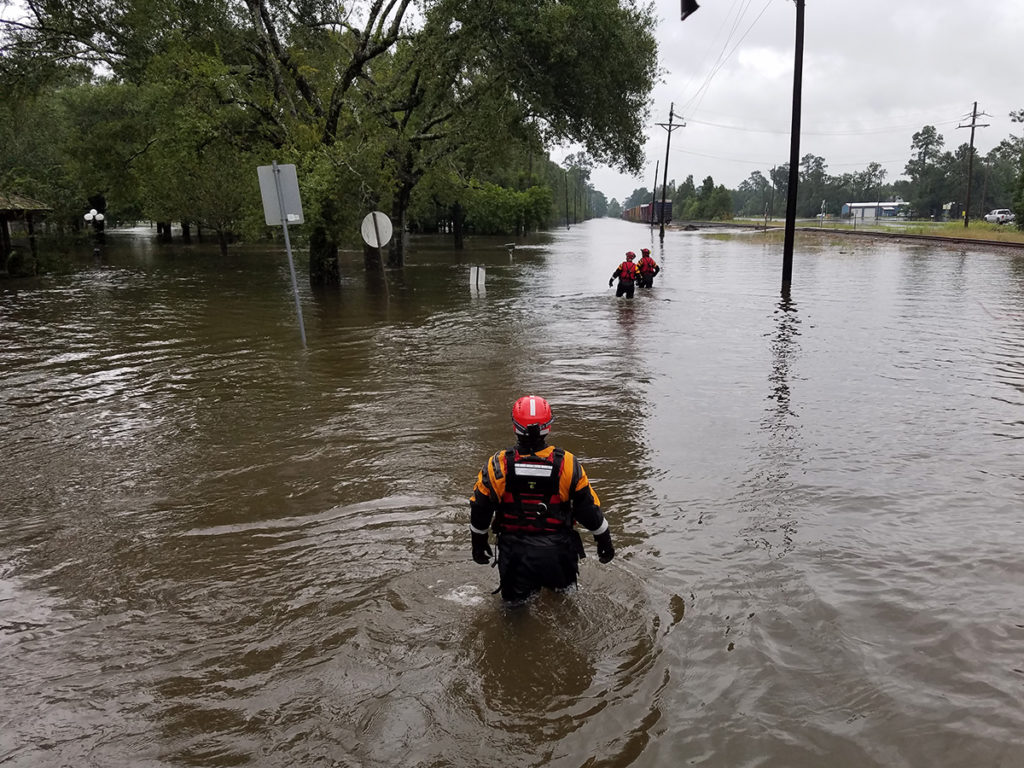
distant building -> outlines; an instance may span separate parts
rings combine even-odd
[[[894,201],[882,202],[852,202],[843,204],[841,214],[845,218],[853,218],[859,220],[874,220],[882,218],[891,218],[909,212],[910,204],[898,198]]]

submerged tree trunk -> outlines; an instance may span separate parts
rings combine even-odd
[[[365,243],[363,244],[364,260],[364,266],[367,272],[379,272],[382,268],[382,259],[380,249],[372,247]]]
[[[338,244],[330,239],[324,227],[319,226],[314,229],[310,237],[309,250],[309,262],[310,284],[315,287],[322,286],[340,286],[340,270],[338,260]]]
[[[459,202],[455,202],[451,209],[451,216],[454,247],[457,250],[462,250],[464,246],[463,234],[464,230],[465,211]]]
[[[181,222],[182,234],[182,238],[183,242],[187,243],[191,243],[191,226],[189,222],[184,220]]]
[[[158,240],[161,242],[172,242],[171,222],[157,222],[157,226]]]
[[[391,244],[389,250],[389,265],[393,267],[400,267],[404,265],[404,257],[406,220],[412,191],[418,179],[410,173],[397,189],[392,206],[392,224],[393,230]]]

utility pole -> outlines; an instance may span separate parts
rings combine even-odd
[[[666,128],[668,135],[666,147],[666,165],[663,171],[662,205],[659,218],[660,224],[659,238],[663,241],[664,237],[665,199],[667,187],[667,175],[670,143],[672,131],[679,128],[686,127],[684,122],[673,126],[674,110],[674,103],[670,103],[670,118],[668,124],[658,123],[659,126]]]
[[[569,218],[568,188],[568,182],[567,169],[564,172],[565,198],[566,226],[568,231],[570,229]]]
[[[988,127],[990,124],[978,124],[977,121],[979,114],[977,110],[977,103],[975,100],[971,116],[971,121],[969,125],[958,125],[958,129],[970,127],[971,131],[970,135],[969,156],[966,201],[964,215],[964,225],[965,229],[969,227],[972,181],[973,171],[974,142],[975,129],[979,127]],[[980,114],[990,116],[985,113]]]
[[[654,183],[652,189],[652,197],[649,215],[650,228],[653,232],[654,217],[654,213],[656,198],[658,173],[660,161],[656,163],[656,167],[654,179]]]
[[[791,138],[791,144],[787,200],[782,281],[782,293],[785,298],[789,296],[792,278],[792,270],[799,163],[799,151],[801,108],[803,50],[804,32],[804,0],[796,0],[796,26]]]

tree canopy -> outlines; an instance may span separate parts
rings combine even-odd
[[[397,222],[408,223],[411,211],[472,206],[489,184],[523,192],[536,185],[548,190],[517,206],[518,226],[539,224],[538,200],[550,200],[544,219],[553,217],[560,198],[547,150],[568,141],[581,146],[588,159],[635,172],[643,163],[643,131],[657,64],[652,5],[631,0],[427,0],[415,6],[408,0],[365,0],[341,5],[304,0],[98,0],[72,6],[57,0],[33,0],[19,17],[0,20],[0,128],[6,149],[0,151],[0,181],[13,190],[57,200],[71,211],[91,194],[104,193],[116,215],[195,222],[224,234],[260,230],[254,166],[275,160],[298,165],[308,222],[330,241],[352,242],[358,235],[357,221],[368,208],[389,207]],[[32,126],[44,127],[45,142],[28,135]],[[576,163],[576,186],[590,181]],[[581,208],[591,210],[589,187]]]

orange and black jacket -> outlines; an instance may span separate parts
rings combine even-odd
[[[654,260],[649,256],[645,256],[640,259],[638,266],[639,271],[641,274],[655,276],[660,270],[660,268]]]
[[[627,260],[627,261],[622,262],[612,275],[612,278],[619,278],[620,281],[635,281],[638,276],[638,269],[636,264]]]
[[[485,534],[492,526],[496,533],[524,534],[552,534],[572,531],[576,522],[596,536],[609,529],[600,508],[599,498],[590,485],[584,469],[571,453],[552,446],[547,446],[533,453],[522,452],[517,447],[500,451],[493,455],[478,476],[470,502],[471,514],[471,531]]]

